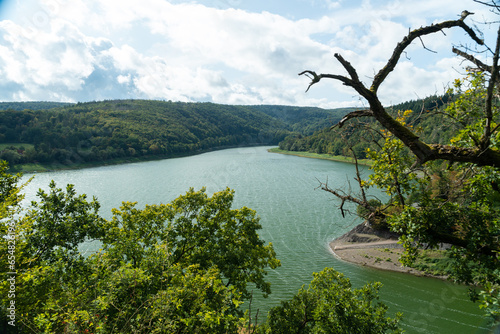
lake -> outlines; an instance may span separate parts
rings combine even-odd
[[[111,209],[119,207],[122,201],[137,201],[139,205],[169,202],[192,187],[196,189],[206,187],[209,194],[229,187],[235,190],[235,207],[247,206],[257,211],[263,227],[259,235],[267,242],[272,242],[282,266],[267,276],[272,284],[272,295],[266,299],[255,296],[252,309],[260,308],[263,313],[283,300],[291,298],[301,286],[311,281],[313,272],[318,272],[327,267],[332,267],[348,276],[355,287],[374,281],[382,281],[381,300],[388,305],[391,316],[397,311],[404,312],[403,328],[409,333],[487,333],[486,321],[477,306],[468,300],[466,288],[436,279],[416,277],[408,274],[380,271],[347,263],[336,258],[329,249],[328,242],[348,231],[361,221],[353,215],[343,219],[338,208],[339,203],[329,194],[318,189],[319,181],[327,181],[330,187],[348,190],[350,186],[356,189],[354,165],[346,163],[304,158],[267,152],[267,147],[253,147],[215,151],[194,156],[156,161],[36,174],[35,178],[25,190],[27,200],[35,200],[38,188],[47,189],[50,181],[54,179],[60,188],[69,183],[74,184],[78,193],[96,196],[101,204],[101,215],[107,218],[111,217]]]

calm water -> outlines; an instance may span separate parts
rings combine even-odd
[[[404,328],[409,333],[485,333],[487,329],[481,312],[476,305],[468,301],[464,288],[434,279],[420,278],[405,274],[379,271],[350,264],[336,259],[329,250],[327,242],[346,232],[360,222],[353,216],[343,219],[336,208],[338,204],[329,194],[317,189],[318,180],[327,181],[332,188],[343,187],[348,191],[350,180],[353,186],[354,167],[349,164],[268,153],[265,147],[224,150],[183,158],[77,170],[37,174],[34,180],[26,189],[27,199],[34,200],[38,188],[47,189],[50,180],[54,179],[60,188],[69,183],[75,184],[78,192],[96,196],[102,205],[101,214],[109,219],[111,209],[119,206],[122,201],[137,201],[140,205],[169,202],[192,187],[198,189],[205,186],[209,194],[229,187],[235,190],[235,207],[247,206],[257,211],[263,228],[260,234],[263,239],[273,244],[283,267],[269,273],[273,293],[267,300],[256,295],[252,309],[259,307],[264,312],[284,299],[290,299],[301,286],[310,282],[312,273],[330,266],[343,273],[358,287],[367,282],[381,281],[384,285],[381,291],[381,298],[390,308],[391,315],[398,311],[404,313]]]

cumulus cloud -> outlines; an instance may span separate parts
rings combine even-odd
[[[58,0],[27,0],[10,20],[0,21],[0,100],[44,100],[77,101],[122,98],[143,98],[242,104],[283,104],[333,107],[359,103],[355,93],[338,83],[328,82],[317,85],[307,94],[303,93],[308,84],[307,78],[296,76],[299,71],[308,69],[331,73],[346,73],[332,56],[338,51],[357,68],[363,81],[367,82],[386,61],[398,41],[412,28],[438,20],[454,18],[467,2],[424,0],[417,5],[397,0],[375,5],[366,0],[354,5],[345,1],[317,0],[298,0],[286,3],[321,7],[321,14],[308,18],[295,19],[278,12],[244,10],[235,5],[238,1],[226,1],[224,7],[207,0],[195,2],[155,0],[136,1]],[[396,103],[415,96],[416,91],[432,92],[457,73],[449,65],[457,66],[449,52],[451,41],[458,36],[451,32],[445,36],[425,40],[426,46],[442,53],[428,61],[421,45],[414,45],[385,85],[381,93],[385,101]],[[443,68],[435,66],[441,61]]]
[[[31,35],[25,28],[8,21],[0,22],[0,33],[2,37],[0,61],[0,67],[2,71],[2,76],[5,81],[20,84],[25,88],[27,97],[32,92],[59,85],[63,86],[65,90],[72,91],[80,90],[85,78],[92,73],[92,59],[84,36],[70,25],[58,20],[53,20],[49,32],[41,31],[35,35]],[[15,90],[9,93],[16,94]]]

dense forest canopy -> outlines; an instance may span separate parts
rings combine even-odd
[[[346,124],[346,128],[340,130],[336,130],[326,127],[317,131],[308,137],[300,134],[295,134],[288,136],[282,141],[279,144],[280,149],[290,151],[298,151],[334,155],[352,156],[352,149],[358,158],[363,159],[368,158],[366,150],[368,148],[376,150],[379,144],[376,132],[383,128],[372,119],[365,119],[362,123],[352,120],[350,124]],[[408,117],[407,123],[419,129],[419,134],[422,139],[430,142],[445,143],[457,133],[458,128],[451,118],[445,119],[439,116],[445,106],[454,99],[454,95],[445,94],[440,96],[435,95],[420,99],[404,102],[387,108],[390,115],[395,115],[400,111],[410,110],[414,111]]]
[[[24,102],[0,102],[0,110],[14,110],[18,111],[27,110],[46,110],[50,109],[63,107],[72,105],[74,103],[64,102],[38,101],[26,101]]]
[[[90,162],[100,162],[118,158],[151,157],[168,157],[177,155],[190,154],[210,149],[242,145],[265,145],[276,144],[291,133],[310,134],[316,130],[332,125],[342,117],[348,110],[344,109],[330,110],[280,106],[236,106],[207,103],[188,103],[164,101],[130,100],[108,101],[81,103],[44,110],[17,109],[24,107],[23,102],[18,105],[11,103],[9,109],[0,112],[0,159],[8,161],[11,166],[21,163],[53,163],[68,164]]]

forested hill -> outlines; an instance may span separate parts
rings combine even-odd
[[[294,134],[287,137],[279,144],[280,149],[290,151],[309,152],[313,153],[348,156],[352,156],[350,149],[352,148],[358,158],[366,158],[366,148],[377,150],[376,137],[376,133],[380,128],[373,119],[367,118],[352,119],[341,129],[330,130],[330,127],[325,127],[308,136],[300,134]],[[414,100],[406,102],[387,108],[388,112],[394,115],[399,111],[413,110],[408,116],[407,123],[416,128],[421,138],[428,142],[441,143],[449,142],[447,141],[456,134],[457,129],[456,124],[452,123],[450,118],[449,123],[444,123],[442,118],[438,119],[435,114],[447,103],[453,98],[447,94],[442,96],[431,96],[424,99]],[[355,127],[357,131],[353,131]]]
[[[348,111],[344,109],[327,110],[316,108],[308,108],[277,106],[237,106],[208,103],[189,103],[143,100],[114,100],[73,104],[56,107],[50,104],[46,110],[31,110],[14,105],[0,113],[0,158],[8,161],[10,165],[26,163],[59,164],[67,165],[91,162],[106,162],[113,159],[168,157],[196,153],[211,149],[244,145],[276,145],[287,136],[294,134],[308,135],[319,129],[330,126],[339,120]]]
[[[319,108],[311,107],[275,106],[277,105],[261,105],[257,106],[248,106],[248,108],[256,111],[260,111],[272,117],[287,123],[288,129],[294,132],[307,135],[323,129],[328,128],[339,121],[346,113],[355,109],[353,108],[340,108],[332,110],[327,110]]]
[[[39,101],[27,101],[25,102],[0,102],[0,110],[19,110],[17,111],[26,110],[44,110],[62,107],[69,106],[74,103],[55,102]]]

